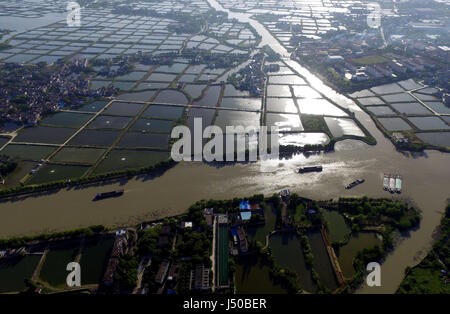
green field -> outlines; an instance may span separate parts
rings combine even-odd
[[[368,65],[384,63],[389,62],[389,59],[386,58],[378,55],[371,55],[363,57],[360,58],[352,59],[355,63],[363,65]]]
[[[347,225],[345,221],[343,216],[336,211],[322,210],[322,213],[326,221],[328,228],[330,240],[333,242],[344,242],[350,233],[350,229]]]
[[[56,148],[55,146],[32,145],[12,144],[8,144],[0,153],[2,155],[6,155],[12,157],[16,157],[23,160],[34,160],[38,161],[45,158],[51,154]]]
[[[323,117],[322,116],[306,115],[302,114],[301,117],[301,122],[305,131],[308,132],[323,132],[329,135],[331,134],[331,133]]]
[[[77,178],[81,177],[89,168],[88,166],[74,165],[66,165],[46,164],[39,169],[31,178],[26,184],[39,184],[47,182],[57,181],[70,179]]]
[[[450,294],[450,285],[445,283],[445,279],[441,277],[441,273],[439,269],[435,268],[414,267],[410,272],[401,285],[399,291],[401,293],[405,293],[405,289],[408,294]]]
[[[14,187],[19,185],[21,181],[33,168],[37,166],[37,162],[27,161],[19,161],[18,165],[15,170],[11,173],[7,175],[6,180],[6,184],[5,182],[4,188],[9,188]]]

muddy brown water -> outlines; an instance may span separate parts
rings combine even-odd
[[[382,286],[375,288],[364,286],[358,292],[365,293],[394,293],[403,277],[405,267],[416,265],[431,247],[433,232],[439,224],[447,200],[450,196],[449,182],[450,174],[450,155],[434,151],[428,151],[420,157],[397,152],[391,143],[382,135],[368,115],[363,112],[352,102],[327,87],[298,64],[286,60],[316,88],[320,90],[333,100],[355,112],[356,116],[378,141],[378,146],[369,146],[350,140],[339,143],[334,153],[315,155],[306,158],[303,154],[287,160],[217,166],[194,162],[182,162],[161,176],[150,180],[134,179],[125,182],[74,190],[65,190],[43,196],[22,198],[0,203],[0,237],[5,237],[34,234],[51,231],[64,230],[96,224],[111,226],[127,225],[182,213],[194,202],[201,199],[226,199],[260,193],[270,195],[286,187],[303,196],[318,199],[330,199],[345,196],[393,197],[411,200],[421,209],[423,218],[420,227],[403,239],[382,265]],[[403,174],[404,194],[394,196],[382,190],[383,172]],[[91,201],[96,193],[113,190],[124,187],[125,191],[122,197],[95,202]],[[321,173],[296,174],[299,166],[322,164],[325,170]],[[367,182],[350,190],[345,190],[345,185],[358,178],[365,178]]]

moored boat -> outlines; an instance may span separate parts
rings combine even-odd
[[[395,190],[397,193],[401,193],[402,189],[402,177],[401,175],[397,175],[396,177]]]
[[[396,188],[395,190],[396,182],[395,175],[390,175],[389,184],[389,190],[391,193],[395,193]]]
[[[383,189],[387,191],[389,188],[389,176],[388,174],[384,174],[383,181]]]

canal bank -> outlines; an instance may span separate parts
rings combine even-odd
[[[411,199],[422,211],[422,221],[419,229],[410,233],[387,258],[382,267],[382,286],[374,288],[364,287],[359,292],[366,293],[394,293],[401,281],[406,266],[415,266],[431,247],[433,232],[438,225],[449,194],[448,181],[450,174],[450,155],[428,150],[422,155],[403,154],[398,152],[376,127],[371,118],[349,99],[337,93],[325,85],[294,61],[287,59],[286,63],[306,78],[308,82],[338,104],[355,112],[356,117],[377,140],[378,144],[372,147],[357,141],[349,140],[336,144],[336,152],[307,157],[299,155],[287,160],[271,161],[223,166],[214,166],[196,162],[183,162],[156,178],[141,177],[108,184],[77,189],[66,189],[41,196],[28,196],[0,203],[0,237],[6,237],[72,229],[101,223],[109,227],[135,224],[144,220],[152,220],[185,212],[190,205],[201,199],[227,199],[261,193],[268,196],[286,187],[302,196],[319,200],[347,196],[394,197],[382,190],[382,177],[384,172],[402,173],[405,182],[403,194],[393,196]],[[121,198],[92,202],[93,197],[99,192],[121,189],[126,190]],[[253,25],[257,23],[263,37],[262,44],[270,44],[273,49],[284,49],[259,23],[250,19]],[[325,171],[299,176],[296,171],[299,167],[322,164]],[[365,178],[367,182],[351,190],[345,190],[345,185],[357,178]]]

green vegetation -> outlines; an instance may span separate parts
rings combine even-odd
[[[259,14],[255,15],[255,19],[261,22],[275,22],[279,20],[280,16],[276,14],[266,13],[262,14]]]
[[[38,241],[61,240],[67,238],[79,237],[86,236],[86,237],[94,235],[94,234],[103,232],[107,229],[101,225],[97,225],[95,226],[91,226],[86,228],[82,228],[60,232],[49,233],[32,236],[16,237],[5,239],[0,239],[0,248],[17,248],[28,244],[34,241]]]
[[[336,202],[321,202],[321,205],[329,209],[336,210],[343,214],[354,224],[361,226],[367,225],[376,226],[384,225],[387,229],[399,229],[400,231],[404,231],[416,226],[419,224],[421,218],[419,212],[401,201],[383,198],[379,199],[364,197],[362,198],[341,198]]]
[[[273,50],[269,45],[265,45],[260,49],[267,55],[266,60],[266,61],[270,62],[274,62],[282,60],[281,59],[281,55]]]
[[[202,264],[207,266],[211,266],[210,254],[211,256],[211,235],[207,232],[193,232],[191,228],[187,228],[182,231],[179,235],[182,240],[178,241],[175,250],[175,256],[180,258],[186,256],[192,256],[191,262],[194,264]]]
[[[120,287],[121,290],[131,291],[136,285],[137,277],[137,269],[139,265],[139,261],[137,257],[127,254],[119,259],[119,263],[117,267],[115,275],[115,279]]]
[[[331,133],[323,117],[322,116],[308,115],[301,115],[301,121],[305,131],[308,132],[321,132],[325,133],[331,137],[332,137]]]
[[[440,232],[440,238],[434,245],[431,251],[420,264],[412,268],[407,268],[405,278],[396,293],[407,294],[450,294],[450,277],[449,279],[450,263],[450,205],[447,205],[444,216],[441,221]]]
[[[304,234],[301,238],[301,242],[303,251],[303,253],[305,256],[305,260],[308,266],[312,267],[314,263],[314,256],[312,253],[311,247],[307,236],[305,235]]]
[[[2,156],[4,155],[0,156],[0,179],[5,177],[10,173],[14,171],[17,167],[18,166],[18,162],[15,160],[7,156]]]
[[[387,252],[378,246],[374,246],[373,248],[366,248],[359,252],[356,257],[353,264],[356,271],[350,283],[350,287],[354,289],[358,287],[362,283],[364,279],[365,269],[367,264],[371,262],[376,262],[381,263],[384,258]]]
[[[227,13],[222,12],[211,9],[200,15],[193,15],[189,13],[172,11],[165,13],[161,13],[145,8],[141,8],[137,9],[130,5],[124,5],[114,8],[113,13],[121,15],[127,15],[148,16],[165,18],[178,21],[180,23],[169,25],[168,29],[170,32],[174,32],[178,34],[192,34],[199,33],[207,23],[222,23],[228,21]]]
[[[318,203],[309,199],[301,197],[297,194],[293,193],[290,198],[289,203],[287,207],[287,213],[292,219],[293,224],[297,229],[301,229],[305,230],[314,226],[320,225],[323,219],[319,209]],[[307,212],[312,209],[315,212]]]
[[[358,64],[365,65],[370,65],[384,63],[389,62],[389,59],[386,58],[382,56],[374,54],[375,55],[369,55],[364,57],[358,58],[352,60]]]

